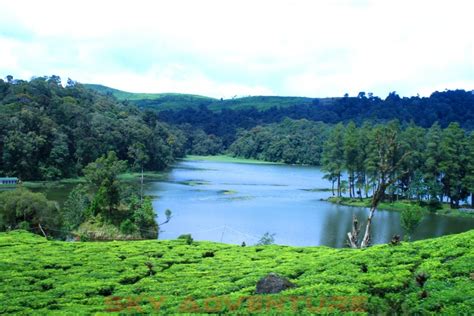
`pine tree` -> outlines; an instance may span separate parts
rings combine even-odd
[[[338,123],[332,130],[329,135],[328,139],[325,144],[323,149],[322,158],[322,170],[326,172],[328,177],[331,178],[333,177],[337,179],[337,196],[340,197],[341,195],[341,179],[342,173],[344,169],[345,164],[344,157],[344,126],[342,123]]]
[[[440,164],[442,159],[443,153],[440,145],[442,137],[442,131],[440,126],[436,121],[429,129],[425,138],[426,148],[424,156],[424,165],[423,167],[424,179],[427,185],[427,188],[430,200],[436,200],[443,201],[443,194],[441,180]]]
[[[348,174],[348,187],[350,198],[355,197],[355,173],[357,169],[358,156],[359,148],[358,141],[359,139],[358,134],[358,130],[356,126],[352,121],[346,127],[344,135],[344,162],[345,168]]]
[[[463,179],[466,172],[466,166],[469,159],[467,159],[466,142],[465,132],[460,127],[458,123],[451,123],[447,128],[443,130],[440,148],[442,151],[442,157],[439,165],[439,169],[442,175],[443,191],[449,198],[450,204],[453,209],[459,206],[459,201],[467,196],[467,193],[463,185]]]

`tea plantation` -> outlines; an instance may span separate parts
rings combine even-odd
[[[188,245],[185,240],[162,241],[100,242],[69,242],[53,241],[22,231],[0,233],[0,314],[56,314],[60,315],[141,313],[149,314],[200,313],[270,314],[350,313],[355,314],[397,313],[406,314],[468,314],[474,312],[474,229],[466,233],[410,243],[374,246],[364,250],[336,249],[321,247],[253,246],[244,247],[208,242],[194,242]],[[297,286],[277,294],[254,295],[257,281],[271,272],[286,277]]]

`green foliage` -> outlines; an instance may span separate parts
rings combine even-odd
[[[143,166],[149,161],[149,157],[146,153],[146,148],[144,144],[140,143],[135,143],[128,148],[128,155],[132,160],[133,161],[132,168],[133,170],[138,171],[142,170]]]
[[[193,242],[194,241],[191,235],[192,234],[183,234],[181,235],[176,239],[186,240],[185,241],[185,242],[187,245],[191,245]]]
[[[133,213],[132,217],[133,223],[136,226],[139,233],[143,238],[150,239],[154,239],[158,238],[159,227],[156,221],[157,214],[155,212],[152,205],[152,201],[150,197],[146,197],[141,204],[137,201],[135,202],[136,208],[132,208]],[[171,214],[168,215],[171,216]]]
[[[129,219],[125,219],[120,225],[120,231],[122,234],[129,235],[133,235],[137,233],[138,231],[138,227]]]
[[[412,207],[406,208],[402,210],[400,219],[402,228],[404,229],[406,234],[408,234],[407,235],[409,239],[423,218],[424,214],[424,213],[420,207]]]
[[[116,308],[115,313],[158,314],[167,315],[186,312],[186,302],[195,302],[200,313],[210,313],[205,304],[212,298],[231,300],[236,308],[231,311],[226,303],[212,313],[248,314],[252,306],[251,300],[282,300],[283,306],[268,310],[266,304],[254,313],[295,314],[308,315],[316,313],[312,306],[327,306],[327,313],[336,314],[351,313],[341,303],[361,299],[361,310],[374,314],[470,314],[474,307],[472,296],[474,288],[470,273],[474,270],[473,243],[474,231],[411,243],[402,242],[400,246],[378,245],[364,250],[334,249],[323,247],[292,247],[271,245],[266,247],[231,245],[207,242],[194,242],[189,247],[185,240],[114,242],[62,242],[52,241],[24,232],[0,233],[0,280],[0,314],[101,314]],[[269,296],[254,295],[257,282],[272,271],[289,279],[297,287]],[[312,305],[305,304],[307,299],[314,301]],[[241,304],[237,304],[239,298],[246,298]],[[158,310],[159,298],[163,300]],[[301,304],[292,304],[296,300]]]
[[[105,156],[101,157],[86,167],[84,172],[91,196],[90,205],[87,192],[83,187],[79,186],[72,191],[68,200],[65,204],[65,213],[68,214],[66,223],[70,229],[76,229],[74,233],[82,240],[133,239],[157,239],[159,229],[156,219],[156,213],[154,212],[151,199],[147,197],[140,200],[132,185],[128,185],[125,190],[121,184],[119,176],[126,168],[126,162],[118,160],[114,152],[110,152]],[[138,145],[134,150],[135,154],[143,147]],[[167,217],[171,217],[171,212],[167,212]]]
[[[67,199],[64,204],[62,212],[64,219],[64,228],[69,231],[74,230],[90,216],[90,203],[86,188],[82,185],[78,185],[70,192]]]
[[[275,240],[274,238],[275,234],[276,233],[272,233],[266,232],[259,240],[256,245],[270,245],[274,244]]]
[[[106,155],[99,158],[94,162],[87,165],[84,169],[84,175],[92,190],[97,190],[92,205],[92,213],[95,215],[99,214],[103,215],[104,219],[112,221],[116,220],[115,210],[116,210],[121,201],[120,192],[120,183],[117,176],[126,169],[126,161],[119,161],[115,153],[111,151]]]
[[[325,124],[312,122],[305,120],[296,121],[285,119],[282,123],[265,126],[259,126],[239,134],[237,140],[230,146],[228,151],[233,156],[249,159],[256,159],[274,162],[279,162],[291,164],[298,164],[319,165],[321,160],[322,148],[327,132],[328,128]]]
[[[103,185],[104,181],[108,181],[110,183],[116,181],[119,174],[125,171],[127,165],[125,161],[120,161],[117,156],[115,152],[111,151],[106,155],[99,157],[96,161],[89,164],[84,168],[84,173],[86,180],[96,188],[98,188]]]
[[[58,82],[57,76],[35,78],[30,81],[14,80],[0,83],[0,174],[16,176],[23,180],[52,180],[80,176],[83,167],[111,151],[115,151],[120,160],[129,160],[133,165],[139,163],[147,170],[161,170],[167,167],[175,158],[183,156],[186,137],[179,129],[157,121],[157,116],[139,112],[136,107],[121,103],[111,96],[100,94],[84,88],[81,84],[72,83],[64,87],[53,82]],[[141,149],[140,158],[128,151],[136,152],[137,146]]]
[[[16,229],[26,229],[42,235],[41,228],[51,236],[62,236],[60,229],[62,224],[62,217],[58,207],[54,202],[47,200],[43,194],[39,193],[34,193],[22,188],[15,190],[0,192],[0,231]]]
[[[344,140],[344,126],[341,122],[332,129],[329,135],[327,140],[324,144],[321,162],[322,166],[322,170],[326,172],[326,178],[333,179],[337,180],[337,196],[341,197],[341,179],[342,173],[345,169]]]

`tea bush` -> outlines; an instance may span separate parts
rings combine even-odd
[[[186,239],[167,240],[94,242],[73,242],[51,241],[24,231],[0,232],[0,314],[67,314],[76,315],[96,313],[147,313],[168,314],[181,312],[255,314],[281,313],[296,314],[326,313],[343,314],[353,311],[357,313],[420,314],[470,314],[474,309],[474,242],[474,230],[465,233],[410,243],[402,242],[399,246],[381,245],[362,250],[335,249],[324,247],[252,246],[243,247],[217,243],[195,241],[189,245]],[[270,272],[285,276],[297,287],[273,295],[254,295],[256,282]]]

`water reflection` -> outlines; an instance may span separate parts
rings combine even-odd
[[[352,216],[356,215],[363,223],[368,215],[368,209],[341,206],[319,201],[330,196],[331,192],[318,190],[330,187],[330,183],[322,178],[323,174],[318,168],[295,166],[224,163],[204,161],[187,161],[178,163],[170,172],[166,181],[149,183],[148,193],[160,197],[154,201],[154,206],[160,215],[168,208],[172,210],[174,215],[172,221],[164,227],[160,238],[171,239],[185,233],[191,233],[196,240],[207,240],[238,244],[244,241],[248,244],[255,244],[265,232],[275,233],[276,243],[291,245],[325,245],[335,247],[345,247],[347,233],[351,228]],[[474,228],[474,219],[454,218],[428,214],[412,237],[419,239],[460,232]],[[378,211],[374,219],[373,243],[387,243],[393,235],[402,233],[398,212]]]

